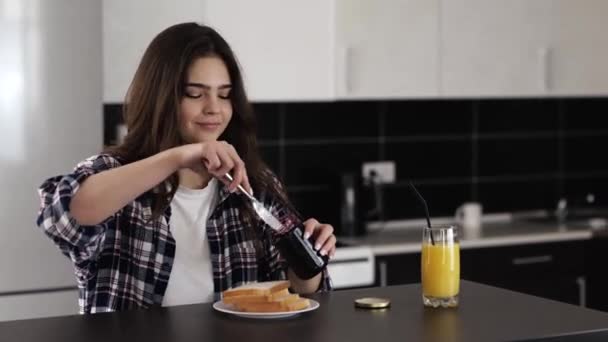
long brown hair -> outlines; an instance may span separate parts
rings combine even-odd
[[[249,179],[254,192],[266,192],[275,195],[279,201],[292,208],[286,195],[262,160],[258,150],[256,135],[256,124],[252,107],[247,98],[237,60],[227,42],[212,28],[194,23],[183,23],[169,27],[156,36],[147,48],[138,67],[128,91],[123,109],[123,115],[128,128],[128,132],[123,143],[106,151],[118,158],[125,164],[140,160],[185,143],[179,133],[178,117],[180,101],[184,95],[184,85],[186,81],[188,68],[195,59],[212,56],[221,58],[227,67],[232,87],[230,94],[233,111],[232,118],[220,138],[232,144],[245,163]],[[153,199],[153,219],[158,218],[169,205],[177,189],[178,181],[176,172],[149,193]],[[245,221],[251,221],[255,217],[249,203],[243,202]]]

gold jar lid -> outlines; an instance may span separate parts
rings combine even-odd
[[[355,306],[359,308],[372,309],[377,309],[386,308],[390,306],[390,300],[383,298],[367,297],[363,297],[365,298],[359,298],[355,300]]]

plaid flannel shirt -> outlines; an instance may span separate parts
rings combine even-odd
[[[145,308],[160,305],[168,283],[175,254],[175,241],[171,235],[169,226],[170,208],[158,219],[149,220],[152,215],[152,202],[150,196],[144,194],[99,224],[92,226],[80,226],[71,215],[69,209],[72,197],[86,178],[97,173],[121,166],[120,161],[106,153],[89,158],[78,164],[72,173],[47,179],[40,187],[41,208],[38,214],[37,223],[67,257],[73,262],[79,291],[78,302],[81,314],[124,310],[134,308]],[[249,282],[286,279],[286,263],[275,246],[273,232],[261,223],[263,255],[257,256],[254,244],[244,230],[244,224],[239,213],[241,197],[228,193],[225,187],[220,187],[218,203],[207,221],[206,231],[210,248],[210,256],[213,273],[214,292],[217,299],[222,291]],[[276,216],[292,215],[287,208],[279,204],[268,194],[259,194],[259,198]],[[324,269],[319,291],[331,290],[331,281]]]

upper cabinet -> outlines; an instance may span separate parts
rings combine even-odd
[[[203,21],[218,30],[231,46],[241,65],[249,97],[255,101],[273,101],[326,100],[334,98],[333,34],[334,30],[333,5],[332,1],[322,0],[312,0],[287,3],[281,0],[252,1],[248,0],[207,0],[202,15]]]
[[[232,0],[177,0],[170,2],[158,0],[104,0],[103,40],[104,44],[104,102],[122,102],[141,56],[152,38],[167,26],[184,21],[202,22],[216,28],[231,45],[241,65],[249,97],[254,101],[319,101],[341,99],[452,97],[608,95],[608,46],[605,36],[608,26],[608,2],[604,0],[375,0],[311,0],[303,2]]]
[[[587,94],[608,94],[608,69],[603,65],[608,55],[608,46],[603,35],[607,27],[605,19],[608,14],[608,3],[600,0],[585,0],[573,2],[566,0],[508,0],[461,0],[457,1],[443,1],[441,7],[441,94],[448,97],[462,96],[541,96]]]
[[[438,20],[439,0],[336,0],[336,41],[335,45],[336,67],[336,90],[338,98],[398,98],[439,96],[439,70],[438,65],[439,39]]]
[[[105,103],[122,103],[140,61],[146,48],[153,38],[162,30],[176,23],[190,21],[200,22],[204,4],[199,0],[177,0],[171,1],[149,0],[103,0],[103,53],[104,93],[103,98]]]
[[[548,45],[550,34],[548,25],[550,13],[547,9],[552,0],[508,0],[465,0],[455,1],[443,0],[441,7],[441,94],[445,96],[507,96],[538,95],[546,93],[549,69],[548,61],[549,55]]]
[[[548,44],[548,62],[551,73],[547,83],[549,92],[558,95],[608,95],[608,39],[606,35],[608,31],[608,1],[602,0],[552,0],[550,10],[550,44]]]

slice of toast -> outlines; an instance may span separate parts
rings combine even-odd
[[[289,288],[290,282],[286,280],[279,281],[274,281],[251,283],[247,284],[231,289],[229,289],[223,292],[223,298],[226,298],[238,296],[267,296]]]
[[[248,312],[285,312],[301,310],[309,307],[310,303],[308,299],[301,298],[297,295],[290,295],[290,297],[283,301],[267,302],[248,302],[237,304],[237,308],[241,311]],[[298,296],[295,299],[291,296]]]
[[[222,301],[226,304],[235,304],[245,302],[270,302],[275,301],[280,298],[286,296],[290,295],[289,291],[288,289],[284,289],[277,292],[266,295],[252,295],[232,296],[224,297]]]

